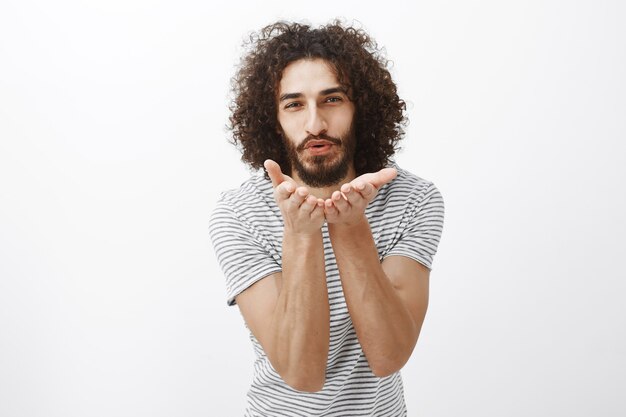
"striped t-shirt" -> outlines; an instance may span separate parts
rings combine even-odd
[[[383,378],[376,377],[372,372],[358,340],[345,302],[340,279],[326,224],[322,228],[330,313],[330,341],[325,383],[322,390],[314,393],[300,392],[289,387],[274,369],[258,341],[250,331],[250,336],[256,356],[252,383],[247,396],[246,416],[262,417],[285,416],[291,417],[336,416],[407,416],[401,377],[399,372]],[[257,281],[271,274],[281,271],[283,224],[282,216],[274,198],[272,184],[260,172],[243,183],[240,188],[222,193],[210,220],[209,232],[218,260],[226,278],[227,304],[234,305],[236,296]],[[437,249],[443,226],[444,208],[442,196],[433,184],[393,165],[398,169],[398,176],[391,182],[381,187],[376,197],[366,208],[366,213],[377,248],[380,260],[392,255],[406,256],[430,268]]]

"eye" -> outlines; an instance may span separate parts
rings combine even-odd
[[[326,100],[326,102],[330,102],[333,103],[342,101],[341,97],[335,96],[331,96],[333,97],[328,97]]]
[[[285,109],[289,109],[296,108],[300,106],[300,103],[298,102],[289,102],[291,103],[287,103],[284,107]]]

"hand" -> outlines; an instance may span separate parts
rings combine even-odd
[[[330,198],[325,200],[324,207],[325,216],[328,223],[352,225],[356,224],[364,219],[364,213],[367,206],[376,196],[381,186],[389,182],[395,178],[398,171],[394,168],[384,168],[375,173],[366,173],[356,178],[349,183],[341,185],[340,191],[334,191]]]
[[[287,175],[283,174],[278,164],[274,161],[269,159],[265,161],[264,166],[272,182],[274,189],[274,196],[282,214],[285,227],[284,229],[298,233],[319,233],[320,229],[324,223],[324,200],[311,195],[308,188],[303,186],[298,187],[295,181]]]

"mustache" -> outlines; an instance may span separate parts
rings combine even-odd
[[[325,140],[330,142],[336,145],[342,145],[342,141],[338,138],[332,137],[325,134],[320,134],[319,136],[315,136],[311,135],[307,136],[303,142],[296,147],[297,151],[304,151],[305,148],[308,142],[312,140]]]

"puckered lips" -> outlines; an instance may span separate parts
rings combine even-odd
[[[304,149],[311,155],[322,155],[326,154],[331,151],[332,147],[336,144],[330,141],[322,139],[311,139],[305,144]]]

